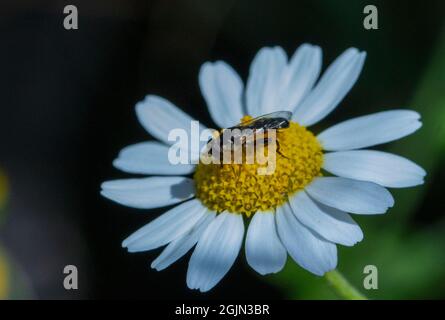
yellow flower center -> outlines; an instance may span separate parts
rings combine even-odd
[[[226,211],[245,215],[249,217],[257,211],[272,210],[286,202],[289,196],[301,190],[316,177],[320,175],[323,158],[321,146],[314,135],[304,127],[294,122],[290,122],[290,127],[276,131],[277,148],[275,164],[275,169],[272,174],[264,175],[258,174],[258,168],[267,167],[267,163],[260,164],[256,162],[249,164],[244,161],[239,164],[233,163],[229,164],[199,163],[194,176],[196,187],[196,196],[208,208],[217,212]],[[266,157],[268,147],[264,146],[263,150],[258,149],[254,152],[263,152]],[[246,116],[241,120],[245,121],[250,118]]]

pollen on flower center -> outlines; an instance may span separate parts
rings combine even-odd
[[[278,130],[276,135],[280,150],[276,154],[276,164],[275,171],[269,175],[259,175],[257,169],[268,165],[255,163],[251,164],[206,164],[199,162],[194,177],[196,185],[196,196],[208,208],[217,212],[227,211],[246,215],[248,218],[257,211],[262,211],[274,209],[286,202],[289,196],[303,189],[315,177],[320,175],[323,158],[321,146],[315,136],[304,127],[294,122],[290,122],[290,126],[282,130]]]

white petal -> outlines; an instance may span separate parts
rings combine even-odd
[[[175,129],[183,129],[189,137],[193,138],[191,130],[191,126],[192,118],[169,101],[161,97],[153,95],[147,95],[144,100],[137,103],[136,108],[136,112],[139,120],[142,125],[152,136],[168,145],[172,145],[176,141],[169,141],[168,136],[171,131]],[[190,145],[190,151],[199,153],[198,145],[195,149]],[[207,128],[200,123],[199,128],[200,132]]]
[[[279,235],[282,242],[292,258],[303,268],[315,274],[320,276],[336,267],[337,263],[337,252],[336,245],[330,242],[325,240],[303,225],[295,218],[288,203],[286,203],[277,209],[276,218],[277,226]]]
[[[326,240],[348,246],[352,246],[363,239],[363,234],[360,228],[350,215],[342,211],[329,207],[323,205],[314,201],[302,190],[288,200],[293,212],[297,219],[304,225],[314,231]]]
[[[298,107],[294,112],[293,120],[305,126],[313,125],[328,115],[341,101],[350,90],[357,80],[362,69],[366,55],[366,52],[360,52],[354,48],[349,48],[336,59],[327,69],[320,80],[315,87]]]
[[[252,268],[262,275],[279,272],[285,265],[287,257],[287,253],[280,240],[277,234],[275,221],[274,220],[274,212],[256,212],[250,222],[246,237],[245,249],[247,261]]]
[[[333,207],[346,212],[361,214],[378,214],[385,213],[389,207],[394,206],[394,200],[388,190],[381,186],[375,183],[344,178],[334,177],[317,177],[306,187],[306,191],[316,200],[328,206]]]
[[[238,74],[234,71],[232,67],[222,61],[218,61],[214,63],[205,63],[201,68],[199,76],[199,82],[202,93],[207,103],[212,118],[216,124],[222,128],[227,128],[235,125],[239,123],[244,114],[241,101],[243,92],[243,84]]]
[[[297,106],[312,88],[320,73],[322,62],[322,52],[319,47],[308,44],[303,44],[296,50],[287,67],[283,73],[279,85],[279,101],[276,105],[277,110],[281,110],[294,111]]]
[[[397,188],[408,187],[423,184],[423,179],[426,173],[422,168],[408,159],[392,154],[384,152],[371,150],[356,150],[354,151],[347,151],[328,153],[324,155],[323,168],[331,173],[342,177],[373,182],[383,186]]]
[[[162,270],[166,268],[179,259],[189,251],[197,242],[210,223],[212,222],[216,215],[214,212],[208,211],[196,224],[191,231],[184,235],[172,241],[152,263],[150,266],[158,271]]]
[[[115,180],[104,182],[101,186],[101,195],[111,200],[126,206],[137,208],[146,209],[161,207],[181,202],[190,198],[194,195],[194,183],[192,179],[181,177],[148,177],[150,178],[126,179]]]
[[[216,285],[224,276],[229,270],[233,264],[240,250],[244,233],[244,227],[242,215],[223,212],[215,218],[206,230],[198,242],[189,262],[187,277],[187,284],[190,289],[198,289],[202,292],[208,291]]]
[[[325,150],[330,150],[334,151],[358,149],[376,145],[399,139],[412,133],[421,127],[420,116],[417,112],[409,110],[392,110],[372,114],[355,118],[342,122],[327,129],[318,135],[317,137]]]
[[[281,107],[277,105],[279,103],[278,94],[281,86],[280,81],[283,73],[287,65],[287,55],[281,47],[272,47],[274,48],[265,47],[260,50],[255,57],[251,65],[246,90],[246,101],[248,114],[254,117],[276,111]]]
[[[188,174],[194,171],[195,167],[194,165],[186,164],[177,164],[175,165],[171,164],[168,158],[168,153],[169,147],[158,142],[152,141],[144,142],[128,146],[121,150],[117,159],[113,160],[113,165],[117,168],[125,172],[139,174],[158,174],[175,175]]]
[[[174,240],[188,232],[205,214],[207,210],[197,199],[193,199],[177,206],[158,217],[135,232],[122,242],[122,247],[127,247],[129,252],[134,252],[145,251],[157,248]]]

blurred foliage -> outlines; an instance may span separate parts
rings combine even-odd
[[[6,257],[3,252],[4,251],[0,250],[0,300],[3,300],[8,298],[9,288],[10,284],[9,280],[10,278],[9,276],[10,272]]]
[[[28,281],[25,275],[21,270],[10,258],[6,252],[6,250],[0,246],[0,300],[11,299],[24,299],[31,298],[32,296]],[[6,210],[6,206],[9,194],[9,185],[8,180],[4,172],[0,168],[0,222],[4,221]]]
[[[421,187],[412,189],[407,192],[404,190],[397,190],[393,195],[399,199],[398,206],[393,210],[398,216],[397,220],[400,227],[404,227],[402,222],[408,222],[409,217],[415,210],[424,196],[430,184],[434,177],[435,171],[441,167],[439,165],[443,159],[445,154],[445,94],[444,90],[445,80],[445,29],[432,59],[429,67],[416,94],[411,107],[416,110],[422,115],[423,127],[407,141],[401,141],[392,145],[389,151],[403,155],[415,161],[427,171],[426,183]]]
[[[392,299],[439,298],[445,289],[445,239],[443,235],[445,221],[440,221],[433,226],[410,228],[411,216],[419,209],[437,170],[441,168],[441,161],[445,155],[445,30],[444,30],[424,75],[421,80],[410,108],[416,110],[422,115],[423,127],[411,137],[392,143],[387,150],[411,159],[427,170],[426,183],[422,186],[407,189],[391,190],[396,201],[395,207],[382,217],[353,216],[361,226],[365,234],[365,239],[353,248],[339,247],[339,263],[338,268],[347,278],[354,285],[371,299]],[[267,278],[281,287],[288,298],[307,299],[333,299],[337,298],[324,279],[312,275],[299,267],[290,258],[284,272]],[[362,271],[366,265],[375,265],[378,269],[378,290],[364,290],[362,283],[365,276]]]
[[[33,297],[33,294],[30,285],[29,281],[25,274],[11,259],[2,247],[0,247],[0,300],[11,299],[29,299]]]

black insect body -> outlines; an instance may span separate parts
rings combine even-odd
[[[248,144],[254,143],[263,138],[263,145],[267,146],[271,139],[268,137],[269,130],[279,130],[288,128],[290,124],[290,120],[292,113],[288,111],[279,111],[264,115],[263,115],[241,123],[229,128],[221,129],[217,137],[212,138],[207,142],[206,149],[206,154],[219,160],[221,164],[223,160],[224,149],[233,153],[235,146],[240,145],[243,149]],[[274,139],[277,145],[277,151],[281,156],[285,157],[280,151],[278,139]],[[214,153],[216,150],[219,155],[219,157]]]

